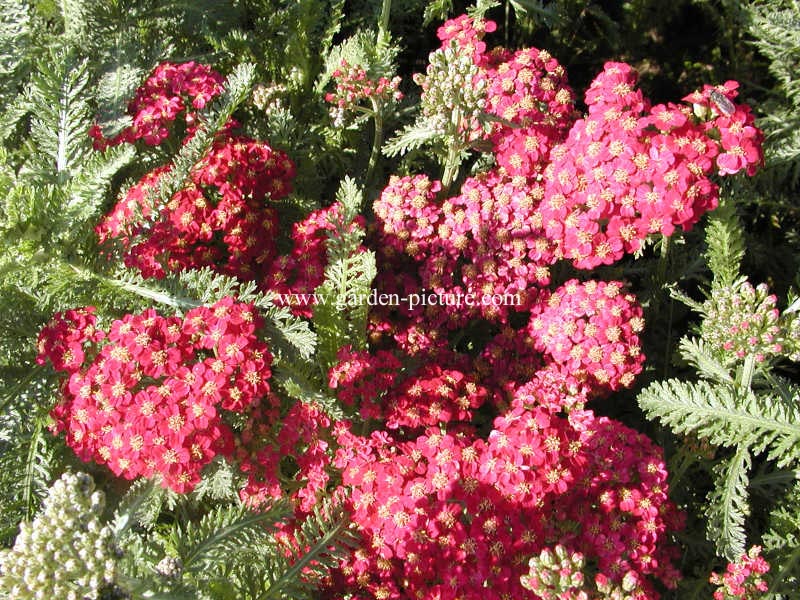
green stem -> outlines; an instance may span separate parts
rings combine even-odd
[[[389,25],[391,5],[391,0],[383,0],[381,11],[378,24],[378,33],[377,44],[379,52],[387,47],[391,36],[389,29]]]
[[[744,396],[750,389],[755,371],[756,361],[754,354],[748,354],[745,358],[745,360],[738,383],[740,392]]]
[[[669,260],[670,238],[663,235],[661,243],[661,251],[657,269],[655,290],[661,290],[666,283]],[[667,326],[667,335],[665,336],[664,361],[664,377],[668,378],[672,343],[672,323],[674,308],[674,300],[670,294],[668,300],[669,306],[669,310]]]
[[[460,164],[460,149],[457,143],[452,143],[448,148],[448,152],[445,163],[442,178],[442,194],[448,194],[451,186],[457,178]]]
[[[381,150],[383,143],[384,136],[382,107],[377,99],[372,98],[372,111],[374,127],[374,133],[373,142],[368,165],[365,177],[365,182],[368,189],[372,185],[375,172],[381,154]]]

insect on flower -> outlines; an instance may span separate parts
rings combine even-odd
[[[735,106],[732,101],[717,90],[712,90],[710,93],[710,98],[719,111],[725,116],[731,116],[735,111]]]

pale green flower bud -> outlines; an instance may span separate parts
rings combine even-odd
[[[53,600],[57,599],[98,600],[103,589],[112,585],[116,578],[115,550],[111,530],[98,520],[104,506],[104,494],[94,491],[94,483],[89,475],[66,473],[52,485],[41,509],[32,523],[22,523],[13,548],[0,551],[0,595],[20,600],[39,599]]]

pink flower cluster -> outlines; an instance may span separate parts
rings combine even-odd
[[[613,390],[631,385],[634,378],[641,370],[644,360],[637,334],[644,329],[643,313],[633,295],[622,293],[622,283],[590,280],[582,284],[576,280],[570,280],[561,286],[546,299],[535,306],[529,326],[536,348],[547,356],[550,362],[560,365],[579,379],[593,378],[593,384]]]
[[[93,308],[75,310],[56,315],[40,334],[38,363],[50,360],[56,369],[67,372],[60,403],[51,411],[58,431],[65,431],[67,442],[81,459],[107,465],[115,474],[128,478],[162,476],[164,484],[181,493],[190,490],[200,479],[200,471],[216,455],[230,456],[233,452],[233,433],[222,417],[223,411],[243,412],[270,392],[269,382],[272,357],[266,344],[257,338],[256,331],[263,323],[253,306],[226,298],[212,306],[192,309],[183,317],[162,317],[152,309],[114,321],[106,332],[97,328]]]
[[[128,114],[132,117],[133,123],[111,139],[105,138],[99,126],[94,124],[89,133],[93,139],[95,149],[100,150],[123,143],[133,143],[142,139],[147,145],[154,146],[160,145],[171,133],[171,127],[181,112],[185,112],[184,118],[187,131],[190,135],[196,126],[196,114],[192,109],[198,110],[204,108],[208,102],[222,92],[223,77],[206,65],[190,62],[179,64],[165,62],[158,65],[142,86],[137,89],[134,99],[128,104]]]
[[[270,148],[267,144],[246,138],[231,138],[215,142],[211,150],[191,172],[191,182],[179,191],[155,214],[152,197],[161,178],[172,169],[169,164],[147,174],[126,192],[125,196],[117,203],[96,228],[100,242],[118,239],[125,249],[124,259],[127,266],[137,268],[146,277],[162,278],[169,272],[206,266],[212,266],[224,273],[247,279],[263,276],[278,252],[275,243],[278,223],[275,209],[264,205],[264,199],[277,200],[289,194],[295,166],[283,152]]]
[[[528,47],[511,54],[506,51],[495,52],[491,57],[493,68],[488,69],[486,76],[489,82],[487,93],[487,112],[501,118],[501,122],[494,123],[490,136],[497,165],[506,174],[512,177],[530,178],[540,173],[552,147],[565,137],[574,117],[574,96],[567,83],[565,70],[548,52]]]
[[[688,230],[706,212],[717,207],[718,187],[708,178],[715,173],[725,175],[744,170],[751,174],[762,161],[762,134],[753,126],[754,118],[747,106],[737,106],[731,115],[720,115],[709,109],[705,121],[695,117],[691,106],[672,104],[652,106],[636,86],[636,73],[628,64],[608,63],[586,93],[588,115],[574,123],[566,140],[551,150],[551,161],[545,172],[545,194],[539,209],[545,233],[556,245],[556,257],[570,259],[576,267],[588,269],[618,261],[624,254],[636,252],[649,235],[659,233],[669,237],[677,226]],[[735,97],[735,84],[731,83],[691,94],[686,100],[708,106],[713,88],[730,99]]]
[[[210,150],[192,169],[189,181],[163,206],[157,206],[157,192],[160,180],[173,169],[171,164],[164,165],[145,175],[129,189],[95,229],[101,242],[119,241],[125,250],[124,259],[127,266],[139,269],[144,276],[160,278],[179,270],[211,266],[223,273],[249,280],[265,277],[276,255],[277,213],[274,208],[265,205],[265,200],[279,200],[290,194],[296,166],[284,152],[272,148],[266,143],[229,133],[232,121],[219,133]],[[205,65],[162,63],[137,91],[137,96],[129,105],[135,124],[106,144],[132,143],[141,138],[155,146],[173,132],[167,127],[186,106],[201,108],[213,97],[221,92],[222,76]],[[166,104],[176,109],[160,116],[153,116],[156,107]],[[147,123],[159,133],[155,136],[137,123]],[[193,135],[194,127],[188,127],[184,143]],[[187,112],[187,124],[195,123],[193,113]]]
[[[378,290],[403,297],[423,289],[443,296],[463,298],[471,294],[514,297],[511,304],[373,307],[370,327],[373,352],[344,349],[329,381],[341,403],[358,408],[363,419],[381,422],[383,428],[359,436],[340,423],[336,459],[364,545],[332,578],[330,598],[349,593],[354,598],[537,598],[520,584],[529,557],[558,543],[584,556],[596,571],[592,592],[650,600],[660,597],[652,580],[673,589],[678,578],[669,535],[682,527],[682,516],[668,499],[664,461],[651,439],[585,409],[587,402],[631,385],[645,362],[638,339],[644,325],[641,307],[621,282],[567,280],[551,292],[551,266],[563,258],[579,268],[591,268],[636,251],[650,233],[671,234],[676,226],[688,227],[716,204],[717,189],[708,177],[737,170],[723,153],[744,157],[741,167],[749,172],[761,159],[759,134],[746,107],[715,106],[710,87],[686,99],[692,104],[652,106],[635,87],[635,76],[629,66],[610,62],[586,94],[589,115],[578,120],[563,69],[548,53],[534,49],[488,51],[482,37],[494,25],[460,16],[438,30],[445,58],[487,93],[478,107],[496,118],[482,134],[491,144],[495,167],[466,178],[458,191],[445,195],[439,182],[425,175],[393,176],[375,203],[371,243],[379,256]],[[437,70],[429,68],[424,93],[445,89]],[[469,70],[451,55],[459,50],[473,61]],[[735,97],[729,83],[713,93]],[[496,415],[487,436],[487,416]]]
[[[453,39],[457,46],[473,57],[476,63],[484,62],[487,47],[483,39],[486,33],[496,32],[497,27],[495,22],[481,18],[476,19],[464,14],[447,21],[437,29],[437,38],[442,41],[442,48],[447,47]]]
[[[761,550],[760,546],[754,546],[734,562],[728,564],[725,573],[721,574],[714,572],[710,578],[710,583],[718,587],[713,596],[714,600],[754,600],[761,597],[768,589],[768,584],[761,576],[769,571],[770,566],[760,554]]]
[[[678,574],[669,566],[673,553],[663,544],[667,529],[677,526],[678,513],[666,497],[666,474],[660,454],[648,439],[606,418],[596,418],[590,413],[577,413],[568,420],[540,408],[531,410],[519,408],[498,417],[486,441],[477,437],[471,427],[463,426],[452,429],[429,428],[405,441],[378,430],[369,436],[356,436],[345,426],[338,427],[339,448],[334,464],[342,470],[342,483],[351,488],[352,517],[362,532],[366,544],[332,577],[330,598],[346,590],[357,598],[532,598],[538,597],[520,586],[529,557],[557,539],[596,561],[599,570],[615,581],[628,574],[635,576],[650,599],[657,596],[644,575],[654,575],[673,588]],[[616,476],[608,478],[610,467]]]

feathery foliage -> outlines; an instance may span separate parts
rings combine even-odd
[[[339,219],[328,241],[328,265],[325,272],[325,281],[316,290],[317,297],[322,299],[315,308],[313,323],[319,339],[318,359],[326,372],[335,363],[338,350],[347,343],[360,350],[366,347],[366,328],[369,305],[367,300],[376,271],[374,252],[359,249],[363,236],[362,228],[354,226],[354,221],[359,213],[362,201],[362,193],[352,179],[345,178],[336,198],[342,208]]]

